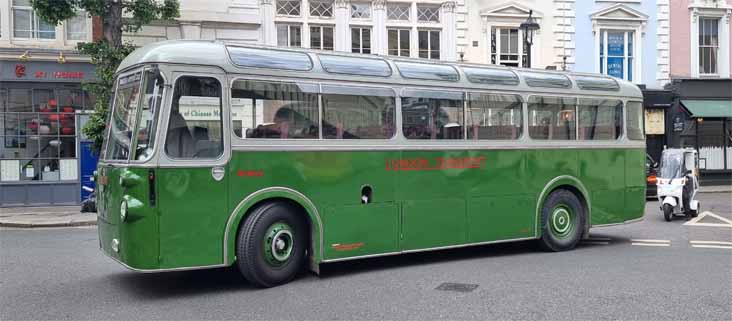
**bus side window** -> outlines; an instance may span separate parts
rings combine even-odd
[[[445,98],[441,97],[435,98],[430,98],[422,91],[406,91],[405,97],[401,97],[402,108],[403,130],[404,136],[408,139],[442,140],[447,139],[463,139],[463,99]],[[443,95],[448,97],[449,93]],[[409,95],[414,93],[414,97]]]
[[[318,120],[318,102],[317,87],[310,85],[279,82],[270,82],[243,80],[235,80],[232,86],[232,127],[236,135],[241,138],[303,139],[317,139],[319,135]]]
[[[531,139],[546,140],[576,140],[576,98],[555,97],[545,96],[547,97],[531,96],[528,102],[529,132]]]
[[[177,80],[175,87],[166,137],[165,150],[167,155],[173,158],[218,158],[223,152],[221,93],[220,83],[215,78],[203,77],[184,76]]]
[[[618,100],[580,99],[578,107],[579,117],[579,138],[582,140],[613,140],[617,139],[621,136],[622,128],[622,101]]]
[[[323,94],[323,138],[330,139],[387,139],[393,137],[395,130],[395,97]]]
[[[516,95],[489,94],[477,93],[469,93],[469,106],[467,112],[468,139],[475,140],[513,140],[517,139],[521,136],[522,126],[522,101],[520,96]]]

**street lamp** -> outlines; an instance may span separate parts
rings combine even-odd
[[[540,29],[540,26],[533,17],[533,10],[530,10],[528,19],[522,23],[521,22],[520,28],[523,33],[524,47],[527,54],[527,62],[524,66],[531,68],[531,47],[533,44],[533,38],[536,31]]]

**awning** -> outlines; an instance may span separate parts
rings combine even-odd
[[[732,100],[681,100],[682,105],[691,113],[693,117],[700,118],[706,117],[713,118],[732,118]]]

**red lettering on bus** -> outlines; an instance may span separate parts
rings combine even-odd
[[[478,157],[468,157],[446,158],[438,157],[431,161],[427,159],[418,158],[402,159],[396,159],[386,160],[386,165],[385,169],[388,171],[413,171],[434,170],[457,169],[478,169],[483,167],[485,162],[486,157],[482,156]]]

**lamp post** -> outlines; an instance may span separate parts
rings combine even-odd
[[[527,61],[524,65],[524,67],[531,68],[531,47],[533,44],[533,38],[536,31],[540,29],[540,26],[533,17],[533,10],[530,10],[528,19],[522,23],[521,22],[520,28],[523,33],[524,46],[527,56]]]

